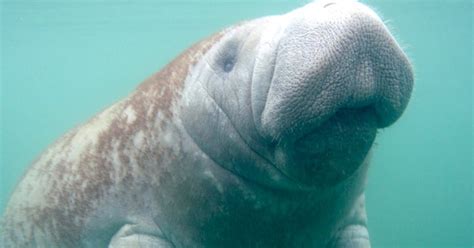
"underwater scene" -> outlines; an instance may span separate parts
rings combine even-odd
[[[0,0],[0,79],[0,217],[0,247],[95,247],[106,246],[136,247],[139,243],[153,247],[322,247],[370,247],[390,248],[432,247],[437,248],[474,247],[473,80],[473,2],[469,0],[364,0],[357,1],[259,0],[136,0],[69,0]],[[136,163],[128,171],[152,181],[147,185],[114,171],[127,185],[109,191],[102,188],[111,172],[106,166],[93,175],[76,168],[84,162],[71,163],[70,174],[60,172],[80,152],[91,155],[77,158],[99,164]],[[17,222],[8,220],[10,213],[23,207],[22,202],[37,202],[77,205],[63,213],[43,207],[21,216]],[[19,234],[13,223],[31,220],[41,227],[46,221],[56,229],[51,242],[40,234]],[[106,209],[62,195],[72,192],[85,199],[105,197],[103,192],[113,192]],[[75,140],[76,130],[57,140],[94,117],[76,143],[90,146],[63,148]],[[127,223],[139,223],[150,216],[165,216],[161,224],[148,223],[143,227],[129,227]],[[144,131],[121,143],[102,141],[133,132],[142,125]],[[315,110],[313,102],[296,103],[286,95],[288,91],[325,106]],[[145,169],[141,166],[158,156],[164,169]],[[384,81],[385,85],[363,84],[363,90],[354,81],[373,82],[372,77]],[[8,235],[27,240],[26,235],[40,237],[34,241],[9,241]],[[315,167],[310,157],[329,163],[328,168]],[[118,195],[133,189],[139,192],[118,201]],[[150,185],[158,185],[164,189],[156,199]],[[28,167],[34,163],[46,165],[27,175]],[[149,99],[155,92],[154,85],[160,85],[158,102]],[[125,220],[117,219],[124,209],[134,212]],[[310,82],[330,82],[322,89],[306,83]],[[18,196],[7,206],[16,188],[25,193]],[[361,39],[345,41],[344,31]],[[286,18],[275,17],[246,22],[261,17],[288,14]],[[344,104],[332,106],[332,100],[344,98]],[[67,183],[46,185],[59,177]],[[121,110],[126,119],[112,119]],[[156,209],[143,216],[143,207]],[[209,163],[222,165],[218,168],[206,168]],[[328,127],[322,131],[313,132],[316,126]],[[150,120],[160,121],[159,125],[150,127]],[[226,243],[219,238],[233,234]],[[307,108],[319,116],[307,116]],[[18,184],[24,176],[30,184]],[[76,237],[67,236],[77,231],[82,233]],[[191,169],[176,169],[185,164]],[[155,135],[153,127],[164,134]],[[289,167],[294,162],[302,167]],[[100,221],[95,216],[108,216]],[[56,148],[46,151],[55,142]],[[51,163],[60,164],[51,170]],[[259,80],[268,84],[255,84]]]

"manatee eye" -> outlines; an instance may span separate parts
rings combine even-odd
[[[233,59],[229,59],[229,58],[225,60],[224,59],[224,63],[223,70],[226,72],[230,72],[233,68],[235,63]]]
[[[239,49],[239,41],[235,40],[236,39],[232,39],[227,41],[226,41],[217,52],[217,56],[215,61],[215,65],[223,72],[227,73],[232,71],[237,62],[238,53]]]

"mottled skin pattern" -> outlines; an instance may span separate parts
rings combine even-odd
[[[50,246],[69,247],[81,246],[90,225],[97,225],[91,223],[91,212],[98,211],[104,203],[102,199],[109,197],[120,198],[133,188],[138,190],[122,201],[137,200],[145,192],[154,188],[159,176],[163,174],[157,165],[164,161],[175,160],[171,150],[162,147],[157,137],[163,135],[165,127],[169,125],[174,114],[170,107],[178,98],[189,68],[198,60],[221,35],[217,34],[190,48],[163,69],[142,83],[130,96],[108,108],[84,124],[69,132],[56,142],[34,163],[17,188],[8,205],[2,225],[6,244],[22,247]],[[122,224],[128,222],[119,214],[107,213],[111,223],[106,223],[106,227],[112,235]],[[108,243],[111,237],[104,236],[105,240],[97,241]],[[140,206],[146,208],[151,206]]]
[[[353,2],[336,2],[318,1],[284,15],[263,18],[233,26],[191,47],[162,70],[145,81],[129,96],[65,135],[50,147],[29,169],[11,197],[1,223],[0,244],[6,247],[347,247],[370,247],[365,209],[364,189],[371,146],[378,128],[389,126],[399,117],[408,103],[413,81],[411,69],[407,59],[376,15],[363,5]]]

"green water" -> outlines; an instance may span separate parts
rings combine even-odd
[[[249,0],[201,1],[193,0],[167,1],[1,1],[1,86],[0,90],[1,102],[0,129],[1,135],[0,170],[0,214],[4,208],[9,195],[27,166],[49,144],[66,131],[127,94],[143,79],[164,65],[193,42],[235,22],[265,15],[282,13],[302,5],[308,1],[253,1]],[[394,126],[382,131],[377,140],[367,191],[369,226],[373,247],[473,247],[473,225],[473,121],[472,111],[473,105],[472,23],[473,7],[471,1],[373,1],[364,1],[372,7],[385,19],[413,62],[416,76],[416,83],[412,99],[405,114]]]

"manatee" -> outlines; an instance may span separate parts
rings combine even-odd
[[[194,45],[157,73],[148,78],[129,95],[63,136],[47,149],[32,165],[13,192],[2,219],[1,242],[4,247],[351,247],[370,247],[365,206],[364,191],[372,146],[377,130],[389,126],[399,118],[406,107],[413,87],[413,74],[409,60],[381,20],[371,9],[356,1],[315,1],[283,15],[265,17],[232,26]]]

